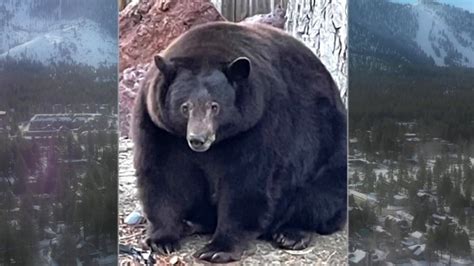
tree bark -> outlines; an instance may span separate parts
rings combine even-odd
[[[291,34],[305,43],[321,60],[333,77],[340,90],[344,102],[347,107],[348,66],[347,55],[348,51],[347,40],[347,0],[289,0],[286,13],[288,18],[285,29]]]

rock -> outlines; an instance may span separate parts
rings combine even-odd
[[[284,29],[284,28],[286,21],[286,11],[281,5],[277,5],[274,9],[273,11],[268,14],[258,14],[247,18],[242,21],[247,22],[254,22],[267,24],[273,26],[277,28]]]
[[[128,215],[124,220],[125,223],[129,225],[136,225],[141,223],[144,221],[144,217],[143,216],[140,212],[136,211],[134,211]]]
[[[162,0],[158,1],[148,0],[143,0],[128,5],[119,15],[119,24],[120,32],[119,36],[120,64],[119,68],[120,72],[127,68],[143,64],[149,63],[153,55],[166,48],[170,42],[193,26],[207,22],[214,21],[222,21],[224,19],[209,0]]]
[[[119,244],[119,249],[121,265],[155,265],[156,261],[154,258],[153,254],[148,250],[142,250],[138,248],[136,248],[130,245]]]
[[[173,256],[172,258],[171,256],[170,262],[169,260],[170,264],[174,265],[178,263],[179,261],[179,257],[177,256]]]
[[[139,65],[130,67],[124,70],[119,80],[119,95],[120,93],[119,104],[120,108],[119,113],[120,127],[119,125],[120,132],[122,136],[129,136],[129,132],[131,116],[131,113],[136,95],[140,85],[141,80],[145,77],[149,64],[139,64]],[[129,145],[124,147],[120,147],[120,149],[130,149]]]

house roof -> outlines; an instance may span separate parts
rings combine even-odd
[[[353,195],[358,198],[368,201],[374,202],[378,202],[376,198],[372,195],[368,195],[354,190],[349,190],[350,195]]]
[[[398,216],[403,219],[410,221],[411,221],[415,218],[412,215],[402,210],[397,210],[399,211],[396,211],[397,216]]]
[[[394,195],[393,198],[397,200],[400,200],[407,199],[409,198],[405,195],[396,194],[398,195]]]
[[[408,247],[408,249],[412,251],[414,255],[418,256],[424,252],[426,248],[426,244],[423,244],[419,245],[413,245]]]
[[[417,239],[421,238],[423,235],[424,234],[418,231],[415,231],[411,233],[410,236]]]

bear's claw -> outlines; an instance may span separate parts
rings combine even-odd
[[[284,230],[284,231],[276,233],[272,236],[273,243],[278,247],[283,249],[294,250],[300,250],[304,249],[308,247],[311,241],[311,234],[296,230]]]
[[[210,244],[195,253],[194,256],[195,257],[201,260],[204,260],[213,263],[226,263],[240,260],[241,256],[241,252],[236,251],[232,251],[232,252],[220,250],[219,248],[215,247],[211,244]]]
[[[177,239],[169,238],[156,238],[152,236],[150,236],[150,237],[146,239],[146,243],[151,249],[154,252],[161,255],[168,255],[180,249],[179,241]]]

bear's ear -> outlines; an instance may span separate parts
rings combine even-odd
[[[165,78],[169,79],[174,73],[175,72],[175,68],[172,62],[170,62],[166,59],[159,55],[157,55],[154,57],[154,61],[157,68],[162,72],[165,77]]]
[[[251,68],[251,60],[246,57],[238,57],[229,64],[226,69],[225,73],[227,77],[230,81],[240,81],[245,79],[249,76]]]

